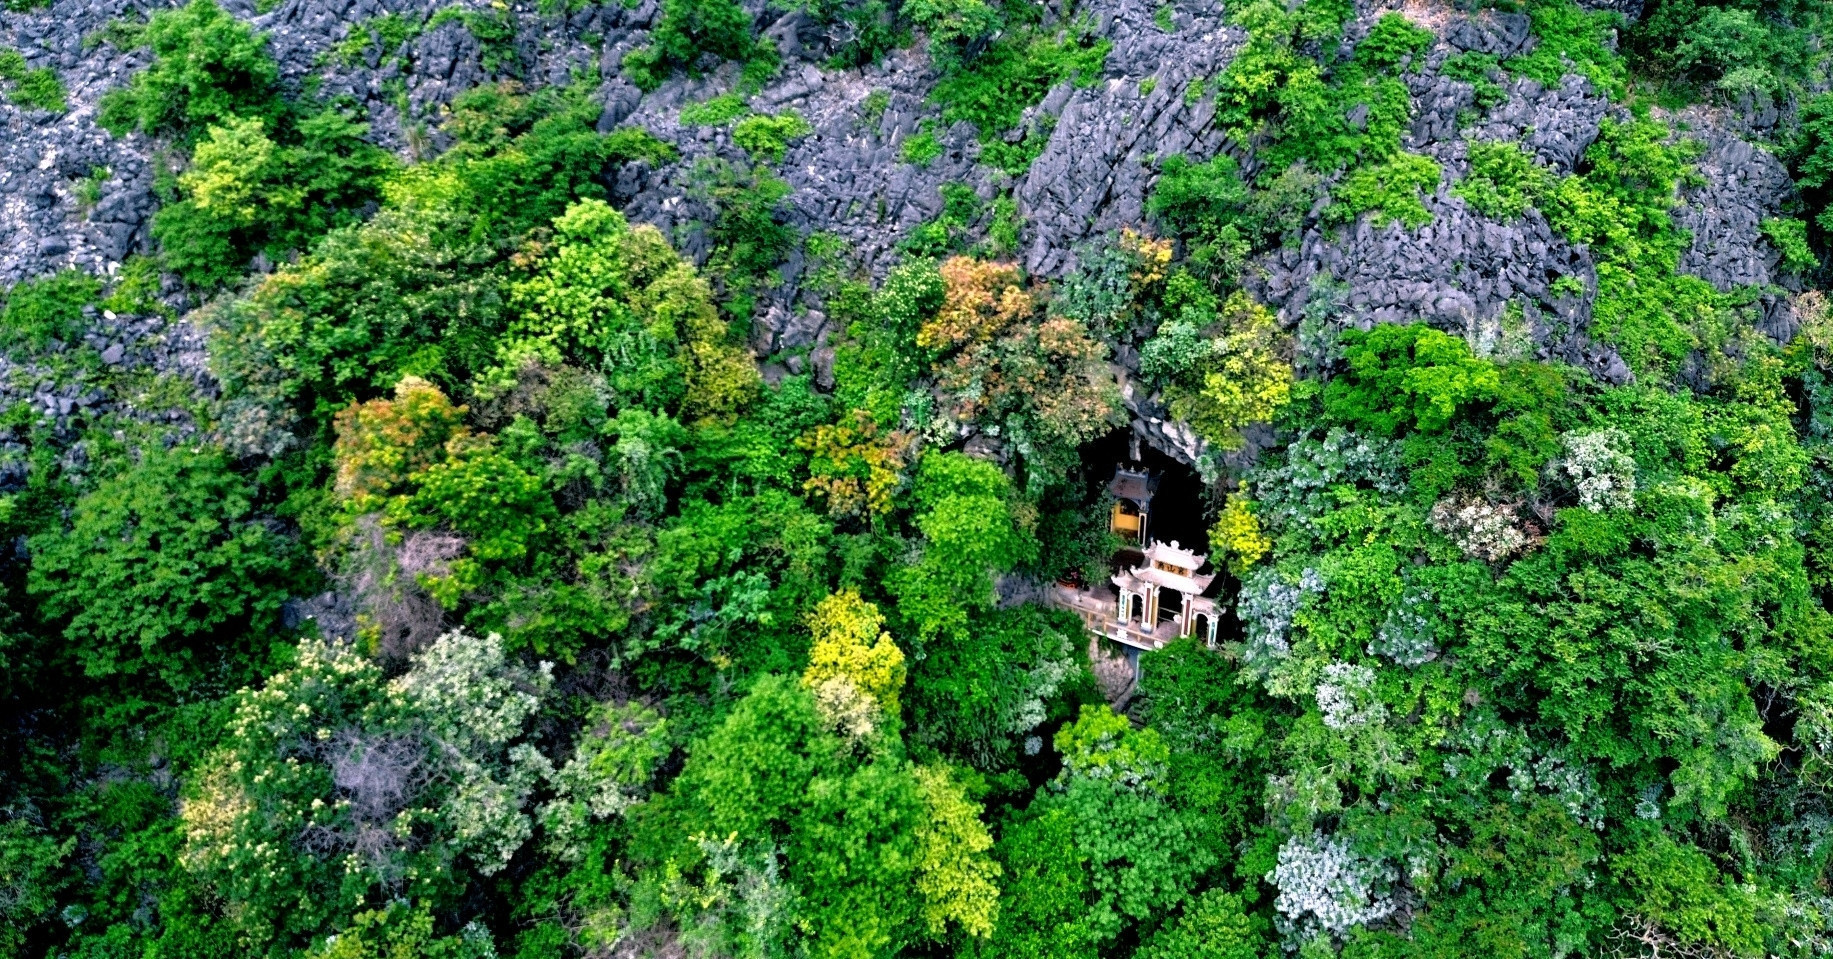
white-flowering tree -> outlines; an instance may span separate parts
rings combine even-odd
[[[554,773],[549,761],[525,740],[529,722],[551,685],[547,663],[530,670],[508,659],[498,637],[448,632],[414,657],[408,671],[390,682],[375,662],[346,646],[310,641],[301,646],[296,666],[273,676],[261,690],[242,690],[224,739],[190,783],[181,810],[186,833],[181,862],[218,896],[250,937],[318,936],[330,930],[326,924],[389,898],[435,900],[461,889],[460,864],[484,876],[501,870],[532,833],[531,794]]]
[[[1630,439],[1623,430],[1613,427],[1594,431],[1567,433],[1562,437],[1565,453],[1561,466],[1575,489],[1582,507],[1593,512],[1633,507],[1636,487],[1636,465],[1630,450]]]
[[[1340,937],[1353,928],[1391,916],[1398,906],[1390,894],[1399,872],[1392,864],[1359,854],[1347,838],[1314,830],[1311,834],[1292,836],[1280,848],[1275,869],[1265,879],[1279,890],[1274,901],[1279,929],[1292,940],[1300,943],[1324,934]]]

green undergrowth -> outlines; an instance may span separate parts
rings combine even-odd
[[[1023,30],[994,44],[967,64],[943,76],[930,93],[931,101],[941,107],[944,123],[972,122],[979,132],[982,146],[981,161],[1015,176],[1021,176],[1049,141],[1050,129],[1047,122],[1028,129],[1017,142],[1008,142],[1007,135],[1019,122],[1026,110],[1041,101],[1051,88],[1067,80],[1085,88],[1099,80],[1111,41],[1094,37],[1084,26],[1055,35]]]
[[[17,106],[37,109],[53,113],[62,113],[67,109],[66,92],[55,71],[49,67],[30,69],[24,57],[18,51],[8,48],[0,48],[0,80],[6,83],[5,94],[8,100]]]

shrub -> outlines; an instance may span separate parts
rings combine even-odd
[[[679,122],[685,126],[722,126],[750,114],[750,109],[742,92],[735,91],[683,106],[679,114]]]
[[[943,121],[949,124],[964,120],[975,124],[981,138],[984,161],[1018,177],[1042,151],[1049,137],[1049,130],[1032,130],[1018,144],[1008,143],[1005,135],[1018,123],[1025,110],[1039,102],[1054,85],[1072,78],[1078,86],[1089,86],[1099,79],[1111,42],[1073,35],[1060,39],[1045,35],[1021,34],[995,44],[963,69],[945,74],[931,91],[931,99],[942,108]]]
[[[780,114],[751,116],[739,121],[733,128],[733,141],[749,153],[754,160],[775,163],[783,160],[790,141],[806,136],[813,132],[813,127],[795,110]]]
[[[71,342],[82,332],[83,308],[96,302],[102,291],[101,282],[91,275],[71,268],[56,274],[18,284],[6,293],[0,317],[0,335],[10,344],[22,345],[41,351],[53,341]]]
[[[1355,168],[1332,191],[1332,203],[1326,212],[1326,218],[1336,222],[1351,222],[1364,213],[1372,213],[1371,221],[1378,226],[1395,220],[1411,230],[1428,224],[1433,219],[1421,200],[1421,193],[1429,193],[1437,188],[1442,173],[1439,165],[1428,157],[1402,152],[1385,163]]]
[[[1006,26],[1007,14],[1003,4],[986,0],[911,0],[902,6],[901,13],[928,35],[930,55],[944,68],[944,75],[951,73],[964,61],[979,51],[983,44]]]
[[[152,50],[153,63],[131,79],[127,86],[109,92],[102,100],[97,121],[118,136],[135,129],[151,134],[170,134],[189,143],[208,127],[236,118],[259,119],[271,125],[278,120],[283,107],[277,93],[278,71],[264,39],[209,0],[192,0],[188,5],[155,12],[139,39]]]
[[[1507,93],[1500,80],[1505,76],[1495,55],[1466,50],[1447,58],[1441,68],[1440,73],[1448,78],[1473,85],[1474,103],[1481,109],[1487,109],[1497,106],[1506,101]]]
[[[66,93],[54,70],[50,68],[29,69],[23,56],[16,50],[0,47],[0,79],[12,83],[7,95],[8,100],[18,106],[38,109],[54,113],[63,113],[67,108]]]
[[[208,677],[225,687],[244,681],[265,659],[267,637],[278,629],[280,607],[299,580],[296,549],[256,517],[253,491],[214,450],[148,450],[140,462],[105,480],[76,501],[69,527],[32,537],[33,560],[27,584],[45,617],[59,624],[86,676],[154,678],[173,690],[184,690]]]
[[[926,130],[917,133],[906,139],[900,149],[900,159],[904,162],[912,164],[920,168],[925,168],[942,154],[943,148],[939,140],[932,132]]]
[[[368,127],[330,109],[298,121],[296,146],[282,146],[271,139],[264,120],[230,118],[221,126],[211,126],[193,154],[191,167],[178,177],[181,200],[159,210],[152,225],[171,269],[198,286],[217,286],[238,276],[253,253],[263,252],[276,261],[331,229],[355,221],[361,206],[376,199],[383,179],[393,168],[392,157],[364,140]]]
[[[1781,255],[1780,269],[1790,273],[1807,274],[1818,269],[1819,261],[1808,242],[1806,222],[1792,218],[1771,218],[1762,223],[1762,230]]]
[[[1290,347],[1273,313],[1239,290],[1200,328],[1203,319],[1187,311],[1177,320],[1166,324],[1142,350],[1142,363],[1172,380],[1164,392],[1167,405],[1178,418],[1189,423],[1204,438],[1225,449],[1239,449],[1244,442],[1243,430],[1255,423],[1267,422],[1289,401],[1294,375],[1288,357]]]
[[[1599,90],[1614,100],[1622,100],[1627,92],[1627,72],[1622,59],[1615,54],[1616,28],[1621,22],[1620,15],[1610,10],[1590,11],[1569,0],[1530,0],[1527,6],[1536,43],[1529,52],[1509,59],[1502,65],[1510,71],[1533,79],[1547,87],[1557,87],[1564,74],[1575,73],[1585,76]]]
[[[731,0],[663,0],[661,18],[653,32],[651,50],[660,65],[694,68],[704,54],[732,60],[744,60],[752,53],[751,19],[739,5]]]
[[[1485,143],[1473,141],[1468,144],[1469,173],[1451,190],[1485,216],[1505,221],[1519,218],[1551,191],[1555,178],[1522,148],[1512,143]]]

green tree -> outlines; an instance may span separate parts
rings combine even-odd
[[[98,122],[120,136],[133,129],[156,135],[175,135],[188,142],[200,136],[206,128],[237,119],[279,121],[282,105],[277,93],[278,69],[267,49],[266,39],[221,9],[213,0],[193,0],[187,5],[159,11],[152,16],[138,39],[153,52],[153,63],[124,86],[104,96]]]
[[[302,581],[297,550],[259,518],[254,492],[217,451],[181,448],[148,451],[77,499],[68,527],[39,534],[30,541],[33,560],[27,584],[44,617],[60,626],[86,676],[158,681],[175,691],[205,680],[224,686],[246,681],[265,656],[269,636],[278,629],[281,604]]]

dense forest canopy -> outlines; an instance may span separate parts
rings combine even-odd
[[[132,55],[136,70],[92,106],[108,135],[155,147],[157,204],[137,253],[110,269],[42,272],[0,295],[0,372],[29,391],[0,412],[0,717],[0,953],[37,959],[631,957],[1304,958],[1833,955],[1833,306],[1818,289],[1833,242],[1833,8],[1812,0],[1653,0],[1633,10],[1555,0],[1385,5],[1338,0],[1243,0],[1215,6],[1220,66],[1177,90],[1128,87],[1200,112],[1204,133],[1148,161],[1145,201],[1048,270],[1028,268],[1028,177],[1110,80],[1114,14],[1010,0],[661,0],[604,81],[670,105],[667,130],[612,114],[597,75],[533,77],[524,21],[569,31],[582,0],[387,12],[350,24],[317,64],[397,71],[418,37],[460,30],[489,79],[425,110],[393,87],[403,142],[380,137],[364,107],[283,66],[250,10],[198,0],[113,18],[84,45]],[[788,167],[817,126],[762,90],[874,81],[897,56],[930,70],[924,118],[878,158],[906,172],[976,168],[979,180],[943,183],[889,260],[866,266],[847,237],[809,227]],[[1197,531],[1217,637],[1180,637],[1129,658],[1051,598],[1059,583],[1102,588],[1114,571],[1114,468],[1141,456],[1161,479],[1162,528]],[[1319,251],[1452,242],[1454,213],[1575,263],[1456,323],[1432,304],[1371,319],[1337,272],[1279,280]],[[1740,250],[1765,281],[1709,281],[1682,209],[1735,129],[1789,184]],[[73,109],[55,64],[0,46],[0,94],[34,117]],[[1546,90],[1595,131],[1570,149],[1495,118]],[[684,165],[692,217],[658,225],[633,215],[629,182]],[[1418,146],[1431,91],[1454,93],[1448,153]],[[831,333],[778,350],[769,331],[814,315]],[[905,107],[879,88],[859,96],[862,129]],[[1169,38],[1189,23],[1181,0],[1138,15]],[[785,13],[820,54],[790,65]]]

